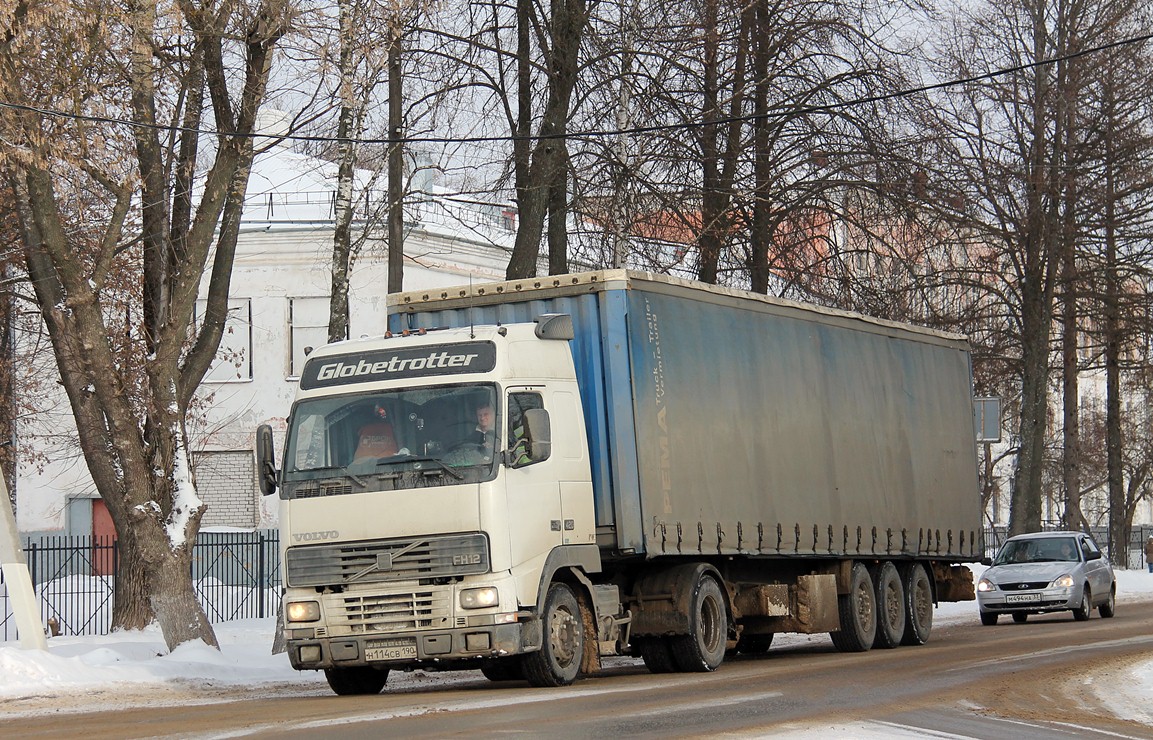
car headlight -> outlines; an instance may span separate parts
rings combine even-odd
[[[995,583],[986,578],[981,578],[977,585],[977,590],[980,592],[986,592],[993,591],[997,588]]]
[[[1054,580],[1051,585],[1054,587],[1065,588],[1070,588],[1074,585],[1074,581],[1071,575],[1065,574]]]
[[[474,609],[492,607],[499,605],[499,595],[497,587],[485,587],[462,590],[459,595],[460,606],[464,609]]]
[[[286,605],[285,610],[285,614],[287,622],[314,622],[320,620],[320,607],[318,602],[312,601],[305,602],[291,602]]]

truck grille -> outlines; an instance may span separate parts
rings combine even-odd
[[[479,574],[489,572],[489,556],[486,537],[481,533],[474,534],[294,547],[286,552],[287,585],[299,587],[393,582]]]
[[[332,627],[345,626],[352,634],[363,633],[393,632],[429,628],[443,628],[449,624],[449,589],[438,592],[429,591],[404,593],[381,596],[362,596],[347,594],[340,596],[340,611],[333,615]]]

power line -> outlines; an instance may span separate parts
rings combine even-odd
[[[381,138],[358,139],[297,134],[282,134],[225,132],[173,125],[153,124],[112,117],[81,114],[0,101],[0,107],[46,117],[124,126],[134,128],[203,135],[318,143],[332,143],[349,142],[363,145],[420,144],[471,144],[562,139],[590,139],[679,130],[690,130],[736,122],[744,122],[818,113],[830,113],[847,108],[892,100],[985,81],[1035,68],[1044,67],[1100,52],[1153,40],[1153,33],[1127,38],[1060,56],[999,69],[988,73],[900,90],[889,93],[861,97],[833,103],[792,108],[779,107],[766,113],[727,117],[700,121],[547,135],[511,136]]]

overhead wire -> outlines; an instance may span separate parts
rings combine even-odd
[[[1153,33],[1130,37],[1050,58],[997,69],[986,73],[879,94],[859,97],[832,103],[787,108],[779,106],[765,113],[723,117],[706,120],[613,129],[596,129],[587,131],[525,136],[509,135],[503,136],[352,138],[289,133],[277,134],[262,132],[227,132],[174,125],[142,122],[108,116],[89,115],[0,101],[1,108],[55,118],[206,136],[246,138],[318,143],[352,143],[364,145],[509,143],[523,141],[590,139],[679,130],[689,130],[730,123],[772,119],[780,117],[830,112],[862,105],[887,101],[960,86],[969,85],[1036,68],[1057,64],[1092,54],[1153,40]]]

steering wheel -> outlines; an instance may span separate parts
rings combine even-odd
[[[469,450],[484,454],[487,450],[487,446],[483,443],[474,442],[466,440],[466,441],[459,442],[449,448],[444,452],[446,454],[462,450]]]

